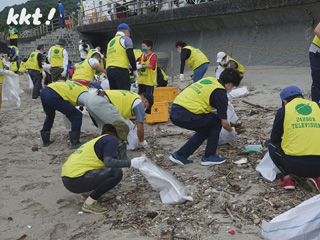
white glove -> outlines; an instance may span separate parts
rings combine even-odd
[[[138,71],[134,71],[133,74],[133,75],[135,78],[136,83],[139,78],[139,76]]]
[[[62,18],[62,14],[60,14],[61,19]]]
[[[66,77],[67,71],[65,69],[61,74],[62,77]]]
[[[179,77],[181,81],[184,81],[184,74],[180,74]]]
[[[16,74],[12,71],[8,70],[5,70],[5,75],[11,76],[15,76]]]
[[[228,133],[230,134],[230,135],[234,137],[237,136],[237,133],[234,127],[232,127],[232,131]]]
[[[139,142],[138,144],[138,148],[144,148],[148,147],[148,144],[145,139],[143,142]]]
[[[131,167],[137,169],[139,169],[144,161],[146,159],[143,157],[139,157],[131,159]]]
[[[42,75],[45,79],[46,75],[45,71],[42,71]]]
[[[142,68],[142,64],[138,64],[137,62],[136,66],[137,70],[141,69]]]

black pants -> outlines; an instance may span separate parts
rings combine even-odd
[[[47,71],[46,73],[46,77],[44,81],[44,85],[46,86],[50,84],[51,83],[52,83],[51,73],[50,75]]]
[[[301,177],[310,177],[308,178],[316,177],[320,177],[320,156],[311,156],[313,155],[305,156],[289,156],[285,154],[281,148],[281,144],[275,144],[270,142],[268,146],[270,156],[275,165],[276,165],[284,176],[291,174]]]
[[[17,39],[10,39],[10,45],[13,46],[18,46]]]
[[[116,89],[122,90],[126,90],[130,91],[130,87],[131,85],[129,71],[128,69],[115,67],[109,67],[107,70],[107,75],[109,82],[110,86],[110,90],[118,90]]]
[[[32,80],[34,86],[33,89],[32,95],[32,99],[37,99],[40,95],[40,91],[42,88],[42,76],[41,72],[32,69],[28,69],[28,72]]]
[[[96,169],[86,172],[83,176],[76,178],[71,178],[63,177],[62,180],[64,185],[70,192],[77,193],[81,193],[88,192],[94,190],[89,196],[95,200],[98,200],[102,195],[117,185],[121,181],[123,174],[120,168],[103,168],[101,169]]]

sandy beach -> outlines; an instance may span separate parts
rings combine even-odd
[[[311,74],[310,67],[247,66],[245,76],[240,86],[247,86],[250,91],[249,95],[231,101],[245,131],[237,141],[218,147],[218,154],[227,156],[227,163],[218,166],[204,167],[199,164],[205,148],[205,143],[190,157],[195,163],[184,166],[174,164],[168,159],[169,155],[180,147],[193,133],[175,126],[170,122],[158,124],[145,124],[145,133],[149,148],[145,150],[129,151],[128,156],[135,157],[144,154],[161,167],[171,173],[187,186],[195,202],[178,205],[168,205],[162,204],[159,196],[137,170],[123,169],[124,175],[119,185],[104,195],[102,201],[111,207],[111,211],[104,215],[85,214],[81,212],[80,196],[67,191],[64,187],[60,177],[62,165],[73,151],[69,148],[68,131],[64,126],[61,113],[57,113],[51,135],[56,141],[47,148],[43,148],[39,132],[45,118],[40,99],[32,100],[26,76],[20,76],[20,86],[24,91],[21,95],[21,106],[19,110],[13,101],[3,101],[0,113],[0,188],[2,193],[0,197],[0,239],[6,240],[19,239],[50,239],[55,240],[74,239],[196,239],[243,239],[252,240],[261,239],[261,220],[269,221],[273,218],[315,195],[305,186],[303,178],[296,191],[288,192],[278,188],[279,178],[270,183],[254,170],[268,149],[263,148],[263,154],[255,152],[244,154],[245,147],[249,144],[262,144],[269,138],[275,113],[281,105],[279,94],[285,86],[296,85],[301,88],[306,98],[310,100]],[[81,133],[81,141],[84,142],[98,136],[98,130],[91,124],[88,133]],[[189,84],[176,79],[173,83],[169,78],[169,85],[183,89]],[[244,157],[248,158],[248,164],[240,167],[232,162]],[[242,100],[265,107],[261,108],[249,105]],[[213,71],[209,71],[205,76],[212,76]],[[271,206],[269,199],[278,203]],[[233,230],[235,234],[229,234]]]

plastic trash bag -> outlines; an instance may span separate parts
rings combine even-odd
[[[28,74],[29,85],[29,89],[33,89],[34,85],[30,75]]]
[[[130,129],[127,139],[128,139],[127,150],[135,150],[138,146],[138,142],[137,128],[135,124],[130,120],[129,119],[125,119],[126,124],[129,126],[129,131]]]
[[[100,86],[101,84],[102,89],[110,89],[109,80],[105,79],[102,80]]]
[[[241,135],[234,136],[230,135],[228,131],[223,128],[222,128],[220,133],[218,145],[222,145],[230,142],[239,138],[240,136]],[[238,120],[238,118],[235,112],[233,105],[229,102],[228,101],[227,118],[230,123],[236,123]]]
[[[173,175],[166,171],[162,169],[144,156],[145,160],[139,169],[141,173],[147,180],[154,190],[158,191],[160,195],[161,201],[166,204],[179,204],[183,203],[188,200],[189,201],[193,201],[193,198],[190,196],[186,196],[188,195],[188,191],[186,187],[176,179]]]
[[[216,70],[215,74],[217,79],[219,79],[220,75],[224,70],[224,68],[219,65]]]
[[[277,174],[282,172],[280,172],[280,171],[273,162],[269,154],[269,152],[267,152],[259,164],[256,168],[256,171],[260,172],[261,175],[268,180],[272,182],[273,181],[275,180]]]
[[[299,205],[276,217],[269,222],[262,221],[262,235],[265,240],[273,240],[277,239],[286,240],[319,240],[320,238],[320,195],[317,195],[303,202]]]
[[[229,92],[228,95],[229,98],[237,98],[248,95],[249,93],[247,86],[242,86],[244,87],[236,88],[234,89]]]
[[[82,112],[79,108],[81,107],[77,106],[79,107],[75,107],[84,115],[82,115],[82,119],[81,132],[87,133],[92,129],[97,129],[94,125],[88,112],[84,106]],[[62,114],[63,120],[65,126],[68,131],[71,131],[71,123],[67,117],[65,116],[67,115]]]
[[[19,76],[17,75],[12,76],[6,75],[5,75],[2,88],[2,100],[14,100],[18,108],[20,108],[21,102],[20,97],[19,95],[24,91],[20,89],[19,84]]]

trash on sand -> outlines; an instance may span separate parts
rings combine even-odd
[[[262,150],[262,145],[249,145],[245,148],[244,152],[252,152],[250,151],[256,152],[263,153]]]
[[[248,162],[247,158],[241,158],[240,160],[233,162],[238,165],[245,164]]]

